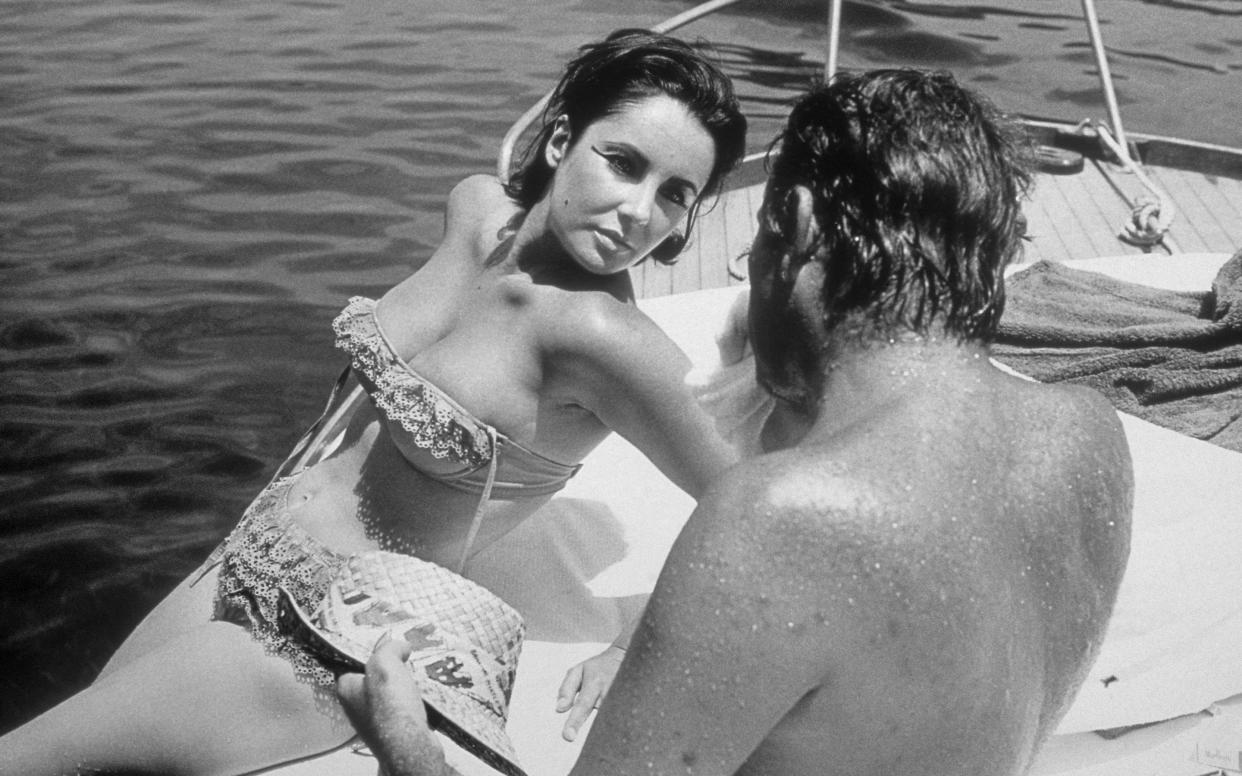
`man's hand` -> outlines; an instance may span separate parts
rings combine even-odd
[[[597,708],[610,687],[618,671],[625,654],[625,649],[612,645],[599,654],[572,667],[567,673],[559,690],[556,708],[557,713],[570,711],[561,735],[567,741],[572,741],[576,738],[578,731],[593,710]]]
[[[442,745],[430,729],[421,695],[413,674],[404,662],[411,652],[410,645],[403,640],[384,637],[368,661],[365,674],[349,673],[341,675],[337,681],[337,693],[349,719],[380,762],[380,771],[387,776],[457,776],[455,771],[447,765]]]

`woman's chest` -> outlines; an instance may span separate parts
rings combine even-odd
[[[478,420],[499,430],[502,434],[554,457],[565,452],[565,441],[583,433],[593,423],[576,404],[574,379],[563,364],[570,359],[556,348],[556,320],[551,295],[520,279],[483,277],[436,294],[425,294],[423,290],[385,299],[376,308],[376,322],[394,357],[394,370],[405,372],[427,386],[428,394],[444,398]]]

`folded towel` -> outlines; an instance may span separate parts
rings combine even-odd
[[[1242,452],[1242,254],[1241,250],[1222,266],[1210,291],[1191,293],[1154,289],[1056,263],[1040,262],[1008,279],[1006,308],[993,352],[996,359],[1042,382],[1071,382],[1090,386],[1107,396],[1117,409],[1173,430]]]

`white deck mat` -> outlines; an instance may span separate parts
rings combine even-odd
[[[1041,776],[1196,776],[1212,770],[1195,761],[1196,746],[1204,739],[1206,755],[1224,751],[1206,737],[1216,727],[1242,717],[1242,698],[1221,704],[1222,717],[1195,713],[1242,692],[1242,660],[1236,657],[1242,629],[1242,456],[1123,415],[1136,469],[1135,527],[1130,562],[1114,617],[1099,660],[1058,734],[1046,747],[1032,772]],[[582,473],[542,511],[476,559],[471,575],[522,611],[529,628],[512,700],[508,729],[522,764],[532,776],[561,776],[571,769],[589,725],[572,745],[560,739],[564,716],[554,713],[555,694],[566,668],[604,648],[625,618],[640,611],[668,549],[694,504],[626,443],[613,437],[588,457]],[[714,338],[739,290],[732,287],[643,301],[642,305],[701,368],[717,364]],[[1226,254],[1200,254],[1175,257],[1134,256],[1085,260],[1074,265],[1153,286],[1206,291]],[[276,769],[281,776],[373,776],[376,761],[347,749]],[[448,743],[450,761],[468,776],[494,772]],[[1110,740],[1085,731],[1172,719]]]

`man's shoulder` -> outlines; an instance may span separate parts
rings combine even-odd
[[[1123,427],[1114,407],[1101,393],[1087,386],[1072,384],[1036,384],[1029,384],[1026,390],[1032,400],[1018,411],[1027,417],[1030,434],[1047,442],[1041,446],[1046,456],[1052,450],[1062,451],[1061,462],[1065,467],[1078,468],[1091,465],[1121,481],[1129,479],[1130,465],[1128,445]]]
[[[767,522],[774,526],[797,527],[812,542],[815,536],[839,533],[840,525],[857,525],[857,515],[877,497],[865,480],[854,476],[832,456],[812,449],[792,448],[745,459],[716,479],[699,502],[706,510],[733,518],[723,524],[754,526]]]
[[[1073,383],[1041,383],[1015,377],[1014,384],[1020,393],[1014,394],[1046,414],[1044,420],[1070,425],[1089,423],[1094,427],[1114,427],[1119,432],[1120,426],[1113,407],[1101,392],[1087,386]]]

